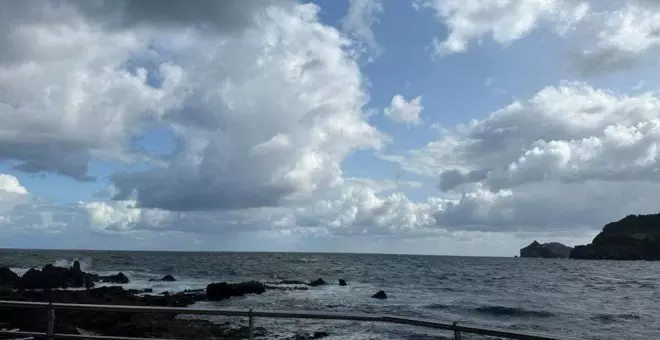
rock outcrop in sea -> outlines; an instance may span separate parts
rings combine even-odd
[[[600,259],[623,260],[642,260],[655,261],[660,260],[660,214],[653,214],[649,215],[630,215],[618,221],[606,224],[603,229],[593,240],[590,244],[577,246],[573,250],[570,254],[570,258],[577,259]]]
[[[557,242],[545,243],[541,244],[535,240],[531,244],[524,248],[520,249],[520,257],[527,258],[568,258],[573,248],[562,244]]]
[[[92,288],[94,281],[106,282],[113,281],[125,283],[129,282],[129,278],[122,273],[106,276],[82,272],[79,262],[75,262],[72,267],[68,268],[46,265],[40,270],[31,268],[21,277],[6,267],[0,267],[0,300],[9,300],[90,304],[110,304],[169,307],[187,307],[198,301],[211,300],[219,300],[251,294],[261,294],[266,292],[268,286],[256,281],[233,283],[222,282],[209,284],[205,290],[189,290],[181,292],[152,295],[153,290],[148,288],[143,290],[128,289],[118,286]],[[182,319],[173,314],[123,312],[119,313],[87,311],[58,310],[56,318],[56,332],[74,334],[94,334],[133,337],[199,339],[245,339],[248,335],[248,328],[244,326],[233,326],[227,323],[218,324],[208,320],[198,319]],[[46,322],[46,315],[43,310],[33,309],[25,309],[18,312],[12,309],[0,309],[0,322],[3,326],[24,331],[42,331]],[[329,334],[322,331],[308,332],[303,331],[283,340],[307,340],[325,338]],[[266,338],[272,334],[263,327],[255,327],[255,337]],[[173,281],[174,277],[167,275],[159,281]],[[315,283],[326,282],[319,278]],[[82,289],[65,289],[85,287],[89,289]],[[291,280],[286,282],[305,283]]]

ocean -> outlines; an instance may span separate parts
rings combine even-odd
[[[152,288],[157,292],[205,288],[209,282],[258,280],[265,283],[286,280],[312,280],[320,277],[331,284],[302,290],[273,290],[261,295],[252,295],[216,302],[198,302],[194,308],[241,308],[373,312],[460,322],[514,330],[522,330],[583,339],[660,339],[660,263],[637,261],[589,261],[540,259],[358,254],[174,252],[24,250],[0,250],[0,266],[8,266],[20,274],[32,267],[41,267],[48,263],[65,266],[79,259],[85,271],[103,274],[123,272],[132,280],[125,288]],[[325,339],[398,339],[415,340],[452,338],[450,333],[422,328],[361,322],[270,319],[258,318],[255,323],[282,337],[301,331],[326,331],[331,335]],[[177,282],[150,282],[149,279],[159,278],[166,274],[173,274]],[[369,297],[382,288],[387,294],[389,299],[379,300]],[[218,322],[245,321],[216,317]],[[346,279],[348,286],[342,287],[337,284],[338,279]],[[463,339],[480,339],[480,337],[464,334]]]

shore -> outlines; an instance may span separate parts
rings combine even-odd
[[[209,283],[206,289],[156,294],[150,289],[126,289],[120,286],[94,287],[99,283],[125,284],[131,279],[122,273],[105,276],[83,272],[78,261],[68,268],[46,265],[40,270],[32,269],[20,276],[5,267],[0,267],[0,300],[67,303],[90,304],[102,304],[171,307],[188,307],[199,301],[217,301],[250,294],[261,294],[268,290],[306,290],[329,283],[320,278],[309,281],[286,281],[262,283],[253,281],[234,283],[221,282]],[[115,336],[198,339],[246,339],[248,334],[247,320],[242,324],[212,322],[201,318],[183,318],[179,315],[171,314],[117,312],[57,311],[54,331],[58,333],[111,335]],[[43,310],[33,309],[0,309],[0,328],[28,331],[44,332],[47,323],[46,314]],[[319,339],[329,335],[324,331],[307,332],[302,330],[291,336],[284,337],[278,336],[263,327],[254,327],[254,334],[257,338],[301,340]],[[173,276],[167,275],[157,281],[176,281]],[[378,292],[374,298],[386,298],[383,292]],[[336,284],[347,285],[343,279]]]

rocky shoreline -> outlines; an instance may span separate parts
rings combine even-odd
[[[68,303],[91,304],[104,304],[171,307],[188,307],[199,301],[217,301],[250,294],[262,294],[268,290],[283,289],[307,289],[328,284],[321,278],[307,282],[303,281],[285,281],[268,284],[254,281],[234,283],[220,282],[208,284],[207,289],[177,292],[173,293],[153,294],[151,289],[142,290],[126,289],[120,286],[111,286],[95,287],[98,283],[127,283],[131,280],[121,272],[114,275],[104,276],[83,272],[77,260],[69,269],[48,264],[41,269],[30,269],[21,277],[6,267],[0,267],[0,300]],[[102,335],[167,338],[204,339],[246,339],[249,330],[246,325],[219,324],[201,319],[184,319],[172,314],[117,312],[57,311],[55,329],[59,333],[82,334],[89,332]],[[31,309],[0,309],[0,328],[16,329],[43,332],[46,326],[46,314],[43,310]],[[255,327],[255,336],[259,338],[289,339],[295,340],[318,339],[329,335],[325,332],[300,332],[288,337],[274,337],[267,329]],[[173,276],[167,275],[158,281],[172,281],[176,280]],[[373,296],[381,300],[385,293],[381,291]],[[304,286],[287,287],[279,285],[295,284]],[[339,285],[346,285],[346,281],[340,280]]]

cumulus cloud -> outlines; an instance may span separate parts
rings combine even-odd
[[[346,154],[360,148],[379,148],[385,137],[367,122],[363,109],[366,99],[362,75],[349,50],[351,44],[337,30],[318,22],[316,5],[282,1],[207,1],[197,6],[182,6],[176,2],[158,3],[126,0],[118,2],[96,2],[64,1],[58,6],[48,3],[10,5],[11,23],[2,26],[3,36],[10,38],[10,53],[0,58],[0,113],[8,123],[0,126],[0,159],[28,172],[52,171],[83,180],[92,179],[87,170],[89,161],[95,158],[129,163],[146,162],[154,168],[143,172],[117,174],[113,177],[118,201],[135,199],[140,206],[178,210],[228,209],[277,205],[284,201],[304,198],[321,189],[335,185],[341,178],[340,164]],[[177,143],[173,153],[161,161],[137,147],[134,141],[152,127],[161,127],[173,132]]]
[[[447,133],[440,139],[429,143],[425,148],[411,151],[404,157],[390,156],[384,158],[400,163],[406,170],[427,176],[439,176],[441,189],[450,190],[462,184],[481,182],[496,190],[549,180],[567,182],[594,180],[616,181],[637,180],[657,181],[659,164],[657,156],[660,101],[655,93],[650,92],[632,96],[593,88],[583,83],[564,83],[558,86],[547,87],[528,100],[514,102],[481,120],[476,120]]]
[[[627,6],[608,13],[596,16],[590,22],[597,27],[597,42],[582,51],[576,58],[573,67],[579,72],[587,76],[628,69],[639,63],[654,63],[656,59],[649,59],[645,56],[650,56],[657,52],[660,45],[660,6],[657,6],[657,2],[649,1],[632,1]]]
[[[19,180],[14,176],[0,173],[0,222],[3,218],[3,214],[4,214],[10,211],[16,206],[20,204],[26,203],[29,198],[29,194],[26,188],[20,184]]]
[[[397,94],[392,99],[389,107],[384,109],[384,114],[394,121],[404,123],[415,125],[419,125],[422,121],[420,115],[423,108],[421,104],[421,95],[406,101],[402,95]]]
[[[372,57],[380,54],[381,48],[377,42],[373,31],[372,26],[378,22],[378,15],[384,11],[381,0],[349,0],[349,5],[348,10],[345,16],[342,20],[342,30],[355,39],[360,43],[365,45],[364,48],[368,50]]]
[[[507,44],[522,38],[543,23],[549,23],[560,33],[566,31],[584,18],[588,10],[588,2],[572,0],[556,0],[552,1],[540,0],[516,0],[506,1],[492,0],[474,1],[452,0],[417,0],[417,8],[427,8],[433,10],[437,18],[447,26],[448,34],[445,39],[434,38],[434,44],[435,52],[439,54],[466,52],[471,41],[479,41],[486,37],[490,37],[495,41],[502,44]]]

